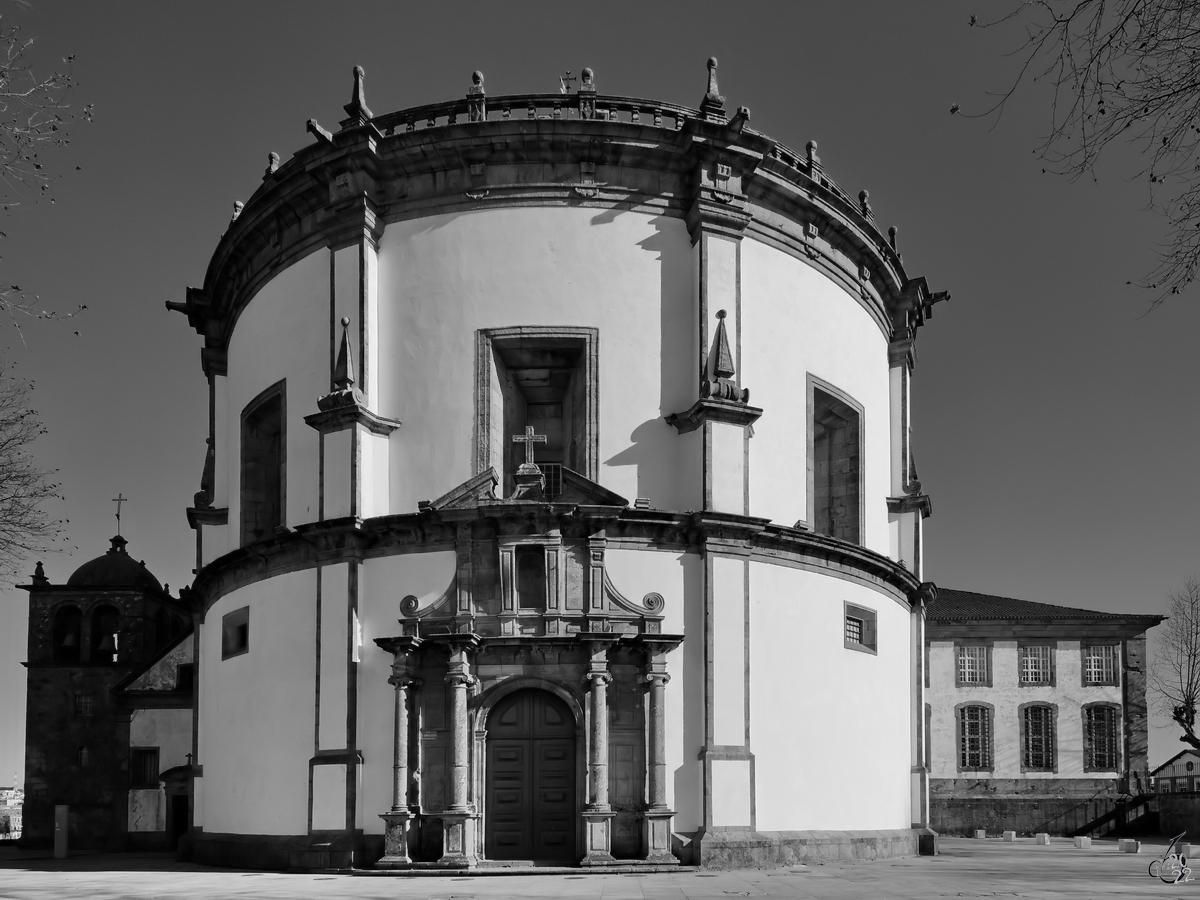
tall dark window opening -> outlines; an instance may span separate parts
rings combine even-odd
[[[518,609],[540,610],[544,608],[546,587],[545,551],[540,545],[531,547],[519,547],[516,552]]]
[[[814,505],[813,512],[813,530],[818,533],[853,542],[860,543],[860,441],[861,425],[859,412],[844,401],[817,387],[813,387],[812,452]]]
[[[245,544],[273,536],[276,528],[284,524],[284,391],[282,383],[273,387],[247,406],[242,418],[241,467],[241,544]]]
[[[477,462],[478,472],[493,466],[498,472],[504,497],[512,494],[516,469],[526,460],[526,444],[512,442],[512,436],[525,434],[527,426],[545,440],[533,444],[534,460],[544,474],[547,495],[552,498],[562,493],[562,469],[570,469],[595,481],[598,465],[598,333],[595,328],[519,326],[478,331]]]
[[[131,788],[157,788],[159,780],[159,748],[133,748],[131,752],[130,770]]]

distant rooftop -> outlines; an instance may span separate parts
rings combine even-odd
[[[1112,613],[1095,610],[1066,607],[975,592],[939,588],[936,599],[927,605],[927,618],[937,621],[959,621],[1004,619],[1008,620],[1083,619],[1114,622],[1145,619],[1147,628],[1163,620],[1165,616],[1134,614]]]

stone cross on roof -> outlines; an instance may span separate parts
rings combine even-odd
[[[534,466],[534,443],[546,443],[548,439],[546,435],[538,435],[534,433],[534,426],[528,424],[523,435],[513,435],[511,440],[515,443],[524,443],[526,446],[526,456],[525,465],[530,466]]]

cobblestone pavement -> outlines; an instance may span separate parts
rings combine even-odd
[[[1076,850],[1069,839],[1054,839],[1050,846],[1036,846],[1030,837],[1006,844],[998,840],[943,839],[941,856],[734,872],[685,872],[644,875],[539,875],[408,877],[276,873],[217,869],[175,861],[167,855],[127,854],[76,857],[62,862],[0,848],[0,900],[43,900],[84,897],[99,900],[169,898],[373,898],[428,900],[540,900],[544,898],[602,898],[606,900],[730,900],[737,897],[813,898],[819,900],[862,898],[1034,898],[1200,897],[1200,881],[1170,886],[1147,875],[1149,861],[1164,852],[1166,841],[1146,842],[1138,855],[1119,853],[1114,842],[1096,841],[1091,850]]]

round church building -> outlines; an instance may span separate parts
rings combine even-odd
[[[863,192],[854,200],[827,176],[812,143],[800,154],[752,129],[748,109],[726,109],[712,59],[700,108],[601,94],[589,69],[570,93],[490,96],[478,71],[460,99],[376,116],[366,105],[361,68],[337,129],[308,121],[312,142],[285,162],[276,156],[219,241],[202,285],[175,304],[202,337],[210,435],[200,490],[187,514],[197,536],[197,577],[187,596],[198,618],[193,849],[199,861],[264,866],[476,867],[550,863],[569,866],[768,865],[827,857],[915,855],[927,828],[923,679],[922,519],[930,512],[913,467],[908,414],[915,333],[942,295],[907,273]]]

